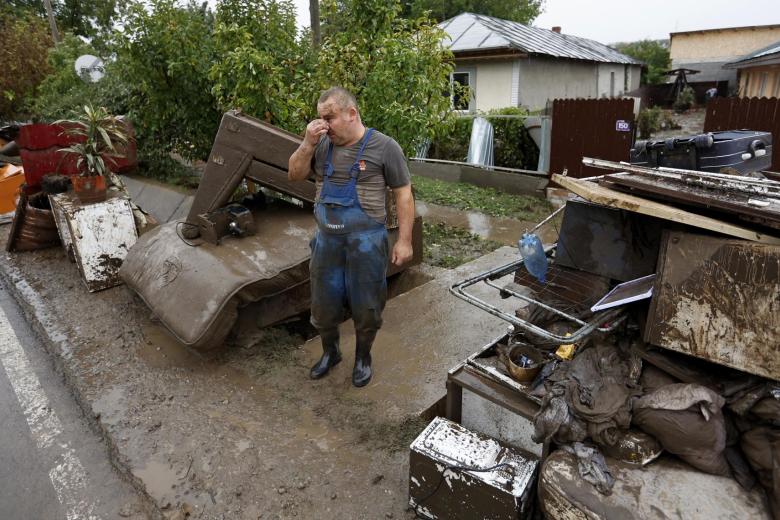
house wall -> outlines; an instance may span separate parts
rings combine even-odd
[[[739,97],[780,97],[780,65],[770,65],[768,66],[748,67],[739,69]]]
[[[544,109],[548,100],[559,98],[593,98],[598,96],[598,66],[593,63],[571,60],[554,59],[537,57],[519,59],[519,104],[533,110]]]
[[[477,111],[485,111],[495,108],[501,108],[512,106],[512,80],[513,64],[512,60],[496,60],[494,61],[458,61],[456,65],[456,71],[463,70],[475,70],[476,74],[474,90],[474,106]]]
[[[735,70],[722,68],[725,64],[780,40],[780,26],[775,25],[755,28],[727,29],[697,33],[671,34],[670,53],[673,68],[688,68],[701,71],[688,77],[688,81],[694,83],[712,83],[708,86],[716,86],[719,81],[728,81],[728,89],[737,91],[737,75]],[[669,76],[666,82],[673,82],[676,78]]]
[[[780,40],[780,26],[763,27],[739,29],[725,29],[711,32],[695,33],[671,34],[670,57],[672,61],[672,68],[678,68],[679,64],[699,62],[728,62],[751,52]]]
[[[638,88],[641,70],[640,66],[627,66],[620,64],[600,64],[589,62],[538,57],[516,59],[486,60],[457,60],[455,71],[469,71],[475,75],[474,102],[471,109],[481,111],[512,106],[524,106],[533,111],[545,108],[547,101],[560,98],[597,98],[610,96],[610,73],[615,72],[615,97],[620,96],[627,91],[624,87],[628,83],[628,91]]]

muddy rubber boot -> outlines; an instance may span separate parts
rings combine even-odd
[[[369,332],[362,332],[356,333],[356,348],[355,363],[352,378],[353,385],[356,387],[362,387],[366,385],[370,382],[372,376],[371,357],[370,353],[374,339],[376,335],[376,330]]]
[[[321,340],[323,348],[323,353],[320,359],[310,370],[310,379],[318,379],[326,375],[331,368],[339,363],[342,359],[339,347],[339,334],[337,329],[333,331],[320,332]]]

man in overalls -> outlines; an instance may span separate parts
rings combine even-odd
[[[340,87],[333,87],[320,95],[317,107],[320,118],[309,123],[302,143],[289,160],[289,180],[305,180],[313,170],[317,180],[317,194],[314,212],[318,227],[312,246],[310,269],[312,297],[311,322],[319,331],[323,349],[322,358],[311,368],[310,375],[314,380],[322,377],[341,360],[338,327],[350,309],[355,326],[356,352],[352,380],[356,387],[366,386],[372,377],[370,350],[380,327],[387,294],[386,271],[389,256],[393,264],[400,266],[412,258],[412,230],[415,211],[409,172],[402,150],[395,140],[363,125],[355,98],[350,92]],[[399,225],[398,240],[390,253],[385,224],[385,196],[387,185],[394,191]]]

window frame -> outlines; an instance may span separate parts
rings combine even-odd
[[[476,67],[455,67],[457,68],[450,73],[450,102],[451,110],[458,113],[476,113],[476,90],[475,86],[476,82]],[[465,109],[457,108],[455,107],[454,90],[453,88],[455,80],[455,75],[467,74],[468,80],[469,93],[468,107]]]

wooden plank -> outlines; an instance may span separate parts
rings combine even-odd
[[[687,184],[667,180],[659,178],[649,178],[636,175],[609,175],[599,184],[608,188],[617,187],[623,191],[634,192],[677,203],[691,206],[716,209],[740,218],[747,215],[765,221],[765,225],[780,229],[780,210],[777,205],[771,203],[766,207],[758,207],[749,203],[751,199],[763,200],[765,198],[757,195],[753,196],[736,192],[722,192]]]
[[[556,174],[553,174],[553,181],[574,193],[592,202],[612,207],[633,211],[638,213],[717,232],[727,235],[763,243],[780,245],[780,238],[771,236],[718,220],[693,213],[671,206],[652,201],[606,188],[592,182],[573,179]]]
[[[777,340],[777,332],[780,328],[780,313],[776,312],[780,296],[780,247],[694,233],[675,231],[667,234],[662,247],[657,277],[645,332],[645,340],[649,343],[750,373],[780,380],[780,344]]]

